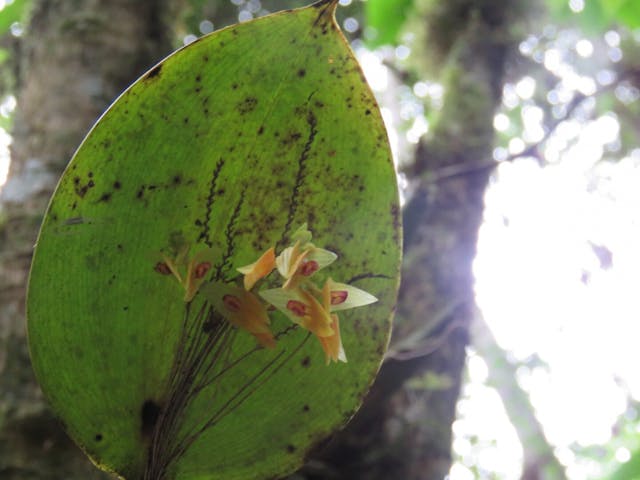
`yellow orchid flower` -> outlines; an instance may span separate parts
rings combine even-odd
[[[233,325],[252,334],[263,347],[272,348],[276,347],[276,341],[269,327],[270,321],[265,307],[256,295],[242,288],[227,284],[213,283],[208,283],[201,288],[202,293],[211,303],[215,309]]]
[[[337,255],[331,251],[319,248],[312,244],[310,241],[312,237],[305,222],[291,237],[295,242],[292,246],[285,248],[282,252],[276,259],[276,266],[280,274],[286,279],[283,288],[293,290],[319,270],[331,264],[337,259]]]
[[[256,282],[270,274],[276,266],[275,247],[271,247],[255,262],[247,266],[236,268],[239,272],[244,274],[244,287],[248,292],[254,286]]]
[[[213,250],[210,248],[205,248],[199,251],[190,259],[188,258],[189,246],[185,244],[180,247],[174,259],[163,253],[156,254],[156,262],[153,268],[155,272],[164,275],[173,275],[185,291],[183,298],[185,302],[189,302],[193,299],[199,288],[206,279],[206,275],[211,269],[213,265]]]
[[[260,296],[285,314],[291,320],[318,336],[328,336],[333,334],[334,332],[331,326],[332,321],[328,311],[326,311],[321,303],[309,292],[301,288],[294,290],[286,290],[279,288],[260,291]]]
[[[302,287],[290,290],[284,288],[263,290],[259,292],[260,296],[273,305],[293,321],[316,335],[325,353],[327,364],[333,361],[347,361],[341,339],[338,316],[332,312],[366,305],[377,301],[376,297],[362,290],[347,284],[337,283],[328,277],[321,291],[309,284],[309,289]],[[320,301],[315,297],[321,297]]]

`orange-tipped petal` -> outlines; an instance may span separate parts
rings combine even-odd
[[[236,286],[218,283],[208,283],[202,287],[202,292],[211,303],[215,309],[233,325],[250,333],[264,346],[270,348],[276,344],[269,327],[269,318],[265,307],[259,299],[254,294]]]
[[[254,333],[252,334],[257,340],[260,345],[266,348],[272,349],[276,347],[276,341],[272,333],[268,332],[269,333]]]
[[[255,262],[249,265],[236,269],[240,272],[244,274],[244,287],[247,291],[252,289],[256,282],[270,274],[272,270],[276,267],[275,247],[271,247]]]
[[[332,322],[331,326],[335,333],[333,335],[326,337],[317,337],[325,353],[325,358],[327,366],[332,361],[336,362],[341,361],[346,363],[347,361],[346,355],[342,344],[339,326],[339,318],[335,314],[330,316],[332,317]]]
[[[308,309],[306,314],[302,320],[302,326],[319,337],[326,337],[334,334],[335,333],[332,327],[332,319],[328,311],[315,298],[311,293],[301,289],[299,294],[303,297],[304,302]]]

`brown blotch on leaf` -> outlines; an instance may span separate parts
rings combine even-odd
[[[141,418],[141,432],[144,437],[148,437],[152,434],[161,412],[161,408],[154,400],[148,399],[143,404],[141,408],[140,414]]]
[[[162,64],[159,64],[154,67],[145,75],[143,79],[145,80],[149,80],[159,75],[162,69]]]
[[[302,359],[301,364],[303,367],[307,368],[310,366],[311,362],[311,360],[309,356],[307,356]]]

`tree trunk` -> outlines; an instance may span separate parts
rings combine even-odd
[[[40,0],[34,2],[29,25],[20,47],[20,77],[9,178],[0,197],[2,213],[0,228],[0,392],[0,475],[4,479],[71,479],[104,478],[70,442],[45,406],[32,375],[25,338],[25,289],[32,251],[42,216],[60,174],[88,129],[114,98],[146,69],[170,51],[170,0],[131,1],[127,0]]]

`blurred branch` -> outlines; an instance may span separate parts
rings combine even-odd
[[[560,125],[571,118],[575,111],[586,99],[595,98],[604,93],[613,90],[625,80],[626,76],[622,75],[617,81],[599,89],[591,95],[585,95],[578,92],[567,105],[564,115],[554,120],[548,127],[540,140],[526,147],[522,152],[514,153],[500,161],[490,160],[483,162],[472,161],[465,163],[458,163],[440,168],[427,173],[423,172],[424,162],[420,161],[420,157],[426,154],[419,148],[416,155],[416,164],[409,167],[404,172],[411,176],[425,173],[428,177],[422,182],[428,184],[436,184],[452,178],[489,171],[504,163],[508,163],[520,158],[534,157],[543,163],[540,152],[541,148],[553,134]]]
[[[508,416],[517,433],[524,451],[524,465],[521,480],[566,480],[566,475],[563,467],[553,453],[553,447],[548,443],[541,425],[535,415],[534,408],[527,393],[517,384],[517,370],[518,366],[509,360],[507,354],[497,343],[482,315],[478,313],[472,326],[472,344],[477,351],[484,359],[489,368],[488,384],[496,389],[501,398]]]

